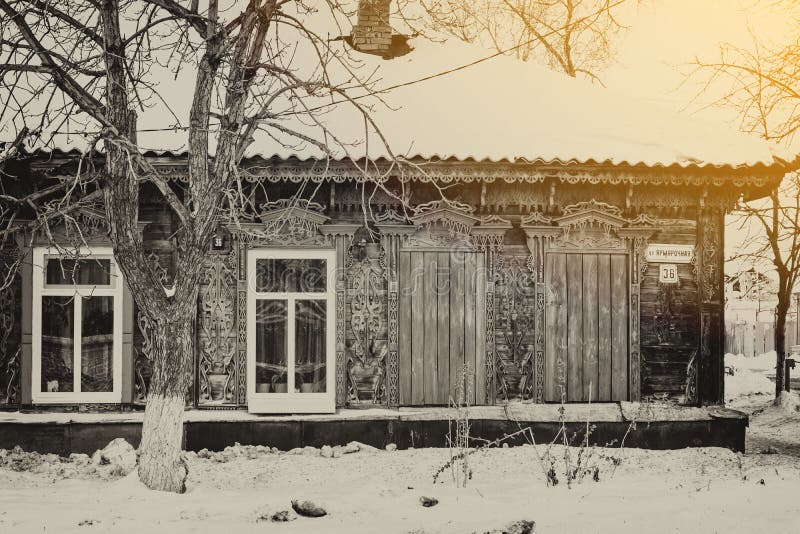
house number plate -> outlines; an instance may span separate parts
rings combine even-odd
[[[677,264],[660,264],[659,273],[659,282],[663,284],[674,284],[679,282],[678,273]]]

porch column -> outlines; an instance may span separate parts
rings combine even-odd
[[[697,372],[697,400],[702,405],[710,405],[724,403],[724,250],[724,209],[706,206],[701,204],[698,211],[697,226],[697,248],[695,258],[695,266],[699,296],[700,333],[699,340]]]

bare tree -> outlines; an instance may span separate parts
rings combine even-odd
[[[717,61],[694,61],[699,72],[706,73],[704,92],[714,93],[722,88],[717,103],[730,107],[739,113],[743,130],[780,143],[789,143],[800,127],[800,35],[797,40],[781,48],[769,50],[756,40],[752,50],[723,44]],[[796,172],[785,177],[780,187],[770,191],[767,198],[739,203],[737,210],[740,216],[739,227],[746,236],[735,258],[745,259],[750,265],[761,266],[772,264],[778,278],[777,303],[775,314],[774,346],[777,354],[776,367],[776,400],[790,387],[785,371],[786,349],[786,320],[800,271],[800,179]]]
[[[143,424],[138,476],[149,489],[184,492],[187,470],[181,456],[183,411],[192,376],[194,318],[203,258],[220,219],[238,220],[250,202],[239,179],[239,163],[255,136],[286,146],[310,145],[325,157],[337,149],[347,155],[352,146],[341,140],[321,119],[333,104],[344,102],[362,115],[366,130],[382,139],[362,97],[371,89],[357,72],[344,42],[316,32],[306,21],[322,17],[334,31],[345,12],[338,1],[312,2],[301,0],[232,0],[222,5],[220,0],[71,0],[62,2],[43,0],[0,0],[0,125],[17,141],[5,149],[6,164],[25,139],[45,145],[65,130],[86,138],[86,155],[77,162],[73,176],[41,184],[14,183],[8,176],[3,176],[2,239],[24,229],[50,235],[50,224],[69,224],[75,211],[93,201],[104,208],[116,260],[139,309],[153,321],[153,370]],[[145,183],[155,188],[181,224],[175,238],[175,276],[167,288],[149,259],[137,225],[140,189]],[[137,139],[137,117],[173,116],[173,126],[185,136],[189,180],[184,188],[165,180],[145,157]],[[188,124],[183,124],[182,112],[167,105],[159,90],[172,77],[186,82]],[[22,213],[34,213],[33,221],[19,222]]]
[[[625,0],[423,0],[424,7],[431,19],[433,27],[447,32],[467,42],[479,41],[492,46],[499,51],[512,51],[522,60],[537,59],[546,61],[551,67],[573,77],[580,75],[599,81],[598,72],[609,63],[613,55],[613,37],[624,28],[616,17]]]

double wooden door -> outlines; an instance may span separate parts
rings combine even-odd
[[[545,313],[545,364],[544,401],[551,402],[568,401],[613,401],[628,400],[629,310],[628,255],[616,253],[572,253],[550,252],[546,254],[545,273],[546,308]]]
[[[486,390],[485,303],[486,274],[483,253],[451,251],[400,251],[399,266],[398,348],[399,352],[399,401],[401,405],[447,405],[450,399],[458,400],[464,368],[467,372],[467,383],[460,391],[471,404],[484,403]]]

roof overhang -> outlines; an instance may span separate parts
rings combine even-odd
[[[778,185],[785,175],[800,168],[800,157],[793,162],[777,161],[772,165],[759,164],[751,166],[682,165],[660,166],[637,165],[590,161],[503,160],[499,161],[446,159],[425,160],[421,158],[393,161],[382,159],[368,161],[362,160],[320,160],[316,159],[251,157],[240,163],[240,177],[249,182],[317,182],[330,181],[334,183],[384,181],[391,179],[406,182],[431,182],[441,184],[466,183],[539,183],[555,180],[565,184],[588,185],[616,185],[684,187],[709,187],[709,193],[718,188],[734,188],[740,191],[747,201],[766,195]],[[77,159],[86,156],[76,150],[67,152],[56,150],[31,154],[31,167],[44,174],[54,176],[75,173],[71,169]],[[150,151],[143,153],[165,179],[181,182],[188,181],[187,153],[159,152]],[[93,157],[101,164],[103,155],[99,153]]]

